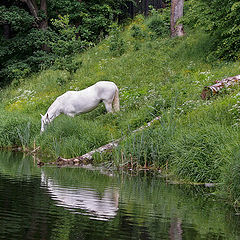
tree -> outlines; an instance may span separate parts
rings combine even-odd
[[[184,0],[172,0],[171,3],[171,36],[173,37],[178,36],[182,36],[184,35],[184,31],[183,26],[182,24],[178,24],[178,20],[182,17],[183,17],[183,12]]]
[[[19,0],[1,0],[0,7],[0,87],[11,82],[18,84],[25,77],[31,73],[39,70],[47,68],[53,64],[57,58],[72,54],[83,50],[100,40],[110,32],[112,23],[115,20],[120,16],[124,16],[122,9],[128,0],[120,0],[118,1],[110,0]],[[62,28],[55,25],[56,21],[66,19],[67,16],[68,23]]]
[[[35,0],[19,0],[22,2],[26,3],[29,9],[29,10],[34,18],[35,18],[37,25],[39,29],[47,29],[48,25],[47,16],[47,0],[40,0],[40,6],[39,8]],[[40,14],[42,15],[40,18]],[[42,13],[44,14],[41,14]]]

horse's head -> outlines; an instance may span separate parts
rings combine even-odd
[[[47,126],[50,122],[49,116],[47,112],[45,115],[40,114],[41,116],[41,134],[46,128],[46,124]]]

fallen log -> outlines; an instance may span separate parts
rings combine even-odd
[[[201,98],[204,100],[209,99],[211,99],[209,98],[217,94],[221,89],[226,88],[227,88],[234,85],[238,83],[239,85],[240,81],[240,75],[236,75],[238,76],[230,77],[226,78],[219,81],[216,81],[216,84],[209,86],[205,86],[201,94]]]
[[[80,156],[73,158],[68,159],[60,157],[59,156],[55,163],[54,161],[52,164],[57,164],[58,166],[67,165],[84,165],[92,163],[94,153],[101,153],[114,148],[118,146],[119,142],[125,138],[120,138],[118,139],[113,141],[105,145],[91,151],[81,156]],[[145,125],[133,131],[132,133],[136,133],[136,132],[140,131],[149,127],[155,122],[161,118],[160,115],[149,122]]]

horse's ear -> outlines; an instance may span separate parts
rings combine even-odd
[[[40,114],[41,117],[44,117],[42,116],[44,115]]]

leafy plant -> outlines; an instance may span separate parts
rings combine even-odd
[[[120,56],[124,54],[126,49],[126,44],[123,38],[121,37],[120,32],[120,28],[118,26],[114,25],[113,26],[110,36],[109,43],[109,49],[111,53],[115,56]]]
[[[146,24],[150,30],[151,32],[151,36],[154,37],[158,37],[166,35],[169,35],[170,27],[170,14],[169,9],[164,10],[160,10],[158,11],[154,9],[151,9],[150,14],[150,15],[147,20]]]
[[[53,67],[55,69],[61,70],[65,70],[69,72],[70,74],[70,78],[72,78],[73,74],[77,71],[82,64],[82,61],[78,61],[73,59],[73,57],[69,56],[65,56],[67,57],[57,58]],[[64,85],[65,81],[65,79],[59,79],[58,84],[60,85]]]
[[[225,0],[205,1],[207,0],[195,1],[191,0],[186,2],[186,6],[187,10],[185,15],[183,19],[185,23],[189,26],[193,28],[201,28],[213,36],[213,46],[211,50],[211,55],[215,55],[219,58],[228,59],[238,59],[240,55],[240,41],[238,37],[240,30],[239,26],[240,20],[239,14],[240,6],[239,1],[235,0]]]

